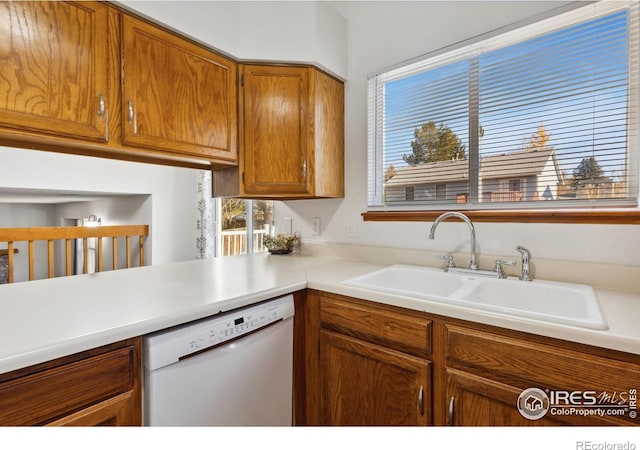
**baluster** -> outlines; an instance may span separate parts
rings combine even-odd
[[[117,237],[113,235],[112,240],[112,250],[113,256],[112,261],[113,259],[113,270],[117,270],[117,265],[118,267],[117,260],[118,262],[117,247]]]
[[[130,240],[131,242],[130,236],[127,235],[125,239],[126,241],[126,266],[127,268],[131,268],[131,249]]]
[[[98,261],[97,272],[102,272],[103,268],[103,262],[102,241],[102,237],[98,237],[97,240],[97,257]]]
[[[139,237],[139,259],[140,257],[139,263],[140,267],[144,266],[144,237],[145,236],[141,235]]]
[[[35,275],[34,258],[35,254],[34,249],[34,242],[35,241],[32,240],[28,241],[28,257],[29,277],[29,281],[31,281],[35,279]]]
[[[52,240],[48,240],[48,278],[52,278],[55,276],[54,271],[54,241]]]
[[[71,243],[71,239],[66,239],[66,254],[65,259],[66,271],[66,275],[68,276],[72,275],[72,260]]]
[[[14,245],[13,241],[9,241],[8,244],[8,283],[13,283],[14,281]]]

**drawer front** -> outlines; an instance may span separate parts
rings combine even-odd
[[[372,307],[330,297],[322,296],[320,304],[320,316],[322,327],[329,329],[389,348],[420,357],[424,357],[431,354],[432,333],[432,321],[428,319]]]
[[[132,389],[134,384],[134,368],[135,346],[130,346],[57,367],[0,384],[0,425],[35,425],[42,424],[74,412],[111,397]]]
[[[447,324],[446,331],[447,340],[446,365],[497,379],[504,378],[519,387],[535,387],[571,391],[590,391],[605,392],[613,396],[625,395],[632,389],[637,389],[640,382],[640,369],[637,365],[554,346],[530,342],[519,339]]]

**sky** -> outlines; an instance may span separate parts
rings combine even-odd
[[[397,168],[406,166],[401,157],[410,153],[415,128],[431,120],[451,127],[469,150],[469,85],[475,83],[479,88],[479,121],[484,133],[480,143],[481,156],[524,150],[533,133],[542,125],[551,136],[549,143],[558,153],[562,170],[570,176],[583,158],[594,155],[607,176],[620,177],[626,160],[627,136],[626,130],[628,94],[628,19],[626,11],[621,11],[512,45],[386,83],[384,95],[385,107],[385,168],[392,164]]]

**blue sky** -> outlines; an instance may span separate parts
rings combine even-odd
[[[627,12],[622,11],[500,49],[479,55],[480,121],[484,131],[480,149],[483,155],[506,153],[522,149],[542,123],[551,137],[549,143],[560,155],[562,168],[569,176],[584,157],[594,155],[608,176],[619,175],[626,156],[627,72],[628,57]],[[469,74],[469,60],[465,60],[387,83],[385,89],[386,124],[385,133],[385,166],[403,167],[402,154],[410,154],[414,128],[430,120],[449,126],[468,148]]]

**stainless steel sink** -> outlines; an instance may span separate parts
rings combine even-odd
[[[609,329],[604,319],[595,293],[592,287],[585,285],[537,280],[529,283],[511,279],[495,279],[448,273],[436,269],[418,266],[402,265],[394,265],[364,275],[347,280],[343,283],[352,286],[420,299],[462,306],[469,308],[507,315],[523,317],[592,329]]]

